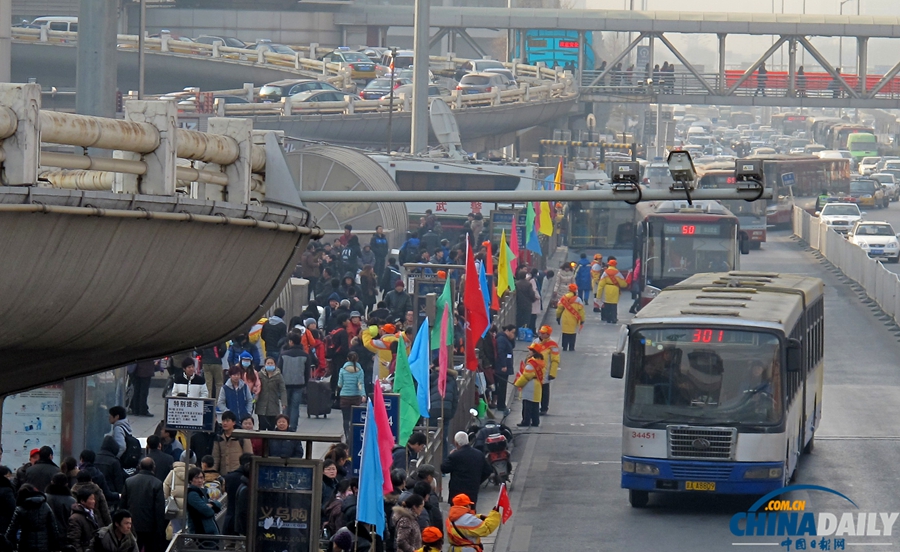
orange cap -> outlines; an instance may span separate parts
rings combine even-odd
[[[550,335],[552,334],[552,328],[549,326],[545,325],[541,327],[540,326],[539,333]]]
[[[383,331],[387,334],[392,334],[396,333],[396,328],[393,324],[389,323],[387,323],[382,327]]]
[[[467,495],[462,493],[455,496],[452,500],[452,504],[455,506],[470,506],[475,505]]]
[[[539,352],[540,350],[540,348],[538,344],[537,343],[533,343],[528,346],[529,351],[530,350],[531,350]]]
[[[438,270],[440,271],[437,271],[437,277],[441,279],[446,279],[447,276],[446,271],[442,270]]]
[[[617,266],[617,260],[613,259],[608,262],[609,267],[610,266],[614,266],[613,267]]]
[[[574,284],[569,284],[568,289],[572,292],[577,292],[578,290],[578,289],[577,285],[573,283]]]
[[[422,542],[425,544],[433,544],[441,541],[443,537],[441,530],[435,527],[426,527],[422,532]]]

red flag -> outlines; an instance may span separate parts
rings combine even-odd
[[[489,239],[482,244],[486,247],[486,258],[485,265],[486,275],[490,276],[494,276],[493,262],[492,245]]]
[[[448,346],[446,345],[449,323],[449,308],[444,308],[442,316],[440,336],[439,359],[439,365],[438,388],[440,396],[444,398],[446,394],[446,386],[448,371],[448,365],[449,361],[448,354]]]
[[[498,508],[502,508],[502,523],[505,524],[513,514],[510,503],[509,496],[504,482],[501,486],[497,504]]]
[[[488,315],[484,308],[484,297],[480,286],[478,273],[475,263],[472,247],[468,242],[467,235],[467,252],[465,276],[464,301],[466,308],[465,341],[465,359],[467,370],[478,371],[478,360],[475,350],[477,342],[482,336],[489,325]]]
[[[373,397],[373,408],[378,435],[378,445],[382,471],[384,479],[383,488],[383,493],[388,494],[393,491],[390,475],[391,466],[393,462],[392,455],[394,440],[389,421],[383,396],[381,389],[380,380],[375,381]]]

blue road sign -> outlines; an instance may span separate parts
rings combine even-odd
[[[358,476],[361,456],[364,425],[365,425],[367,409],[366,406],[354,406],[351,411],[351,472],[354,476]],[[395,445],[397,443],[399,432],[399,405],[400,399],[398,394],[384,394],[385,405],[388,416],[388,421],[392,431]]]
[[[795,183],[795,177],[794,173],[785,173],[781,175],[782,184],[785,186],[793,186]]]

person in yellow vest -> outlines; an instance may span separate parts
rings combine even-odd
[[[390,375],[390,366],[393,359],[393,354],[391,350],[391,344],[397,341],[396,332],[396,327],[392,324],[386,324],[381,328],[373,324],[367,328],[367,331],[361,332],[364,347],[378,356],[378,378],[384,380]]]
[[[591,264],[591,272],[592,290],[596,293],[597,286],[600,278],[601,278],[604,269],[603,262],[603,258],[602,254],[595,254],[593,260]]]
[[[550,338],[552,331],[551,326],[543,325],[538,332],[538,337],[533,343],[539,348],[537,349],[544,357],[546,362],[549,362],[549,369],[545,380],[542,386],[542,393],[540,414],[544,415],[548,413],[550,394],[550,382],[556,378],[559,366],[560,354],[560,349],[558,344]]]
[[[556,311],[556,315],[557,323],[561,324],[562,336],[562,350],[574,351],[577,331],[584,326],[585,314],[584,304],[578,296],[578,286],[575,284],[570,284],[568,293],[560,298]]]
[[[520,427],[539,427],[540,423],[539,411],[542,395],[542,385],[544,381],[545,362],[544,355],[539,350],[539,346],[533,343],[529,347],[529,356],[524,363],[523,370],[514,384],[522,393],[522,422],[516,425]]]
[[[476,514],[475,505],[466,494],[458,494],[452,500],[452,504],[445,523],[446,532],[450,545],[449,552],[480,552],[484,549],[481,544],[481,538],[489,536],[499,527],[501,520],[499,508],[495,507],[487,516]]]
[[[604,272],[598,283],[596,297],[602,302],[601,313],[601,320],[613,324],[617,323],[618,309],[618,304],[621,290],[628,287],[626,279],[617,268],[617,263],[616,259],[611,257],[608,264],[608,268]]]

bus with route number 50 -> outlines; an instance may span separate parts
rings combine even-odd
[[[628,490],[632,507],[646,507],[652,492],[676,492],[762,495],[787,485],[793,477],[801,453],[811,451],[822,414],[824,331],[824,285],[821,279],[801,275],[735,271],[697,274],[664,290],[622,329],[618,349],[612,356],[611,377],[625,379],[625,392],[620,486]]]

